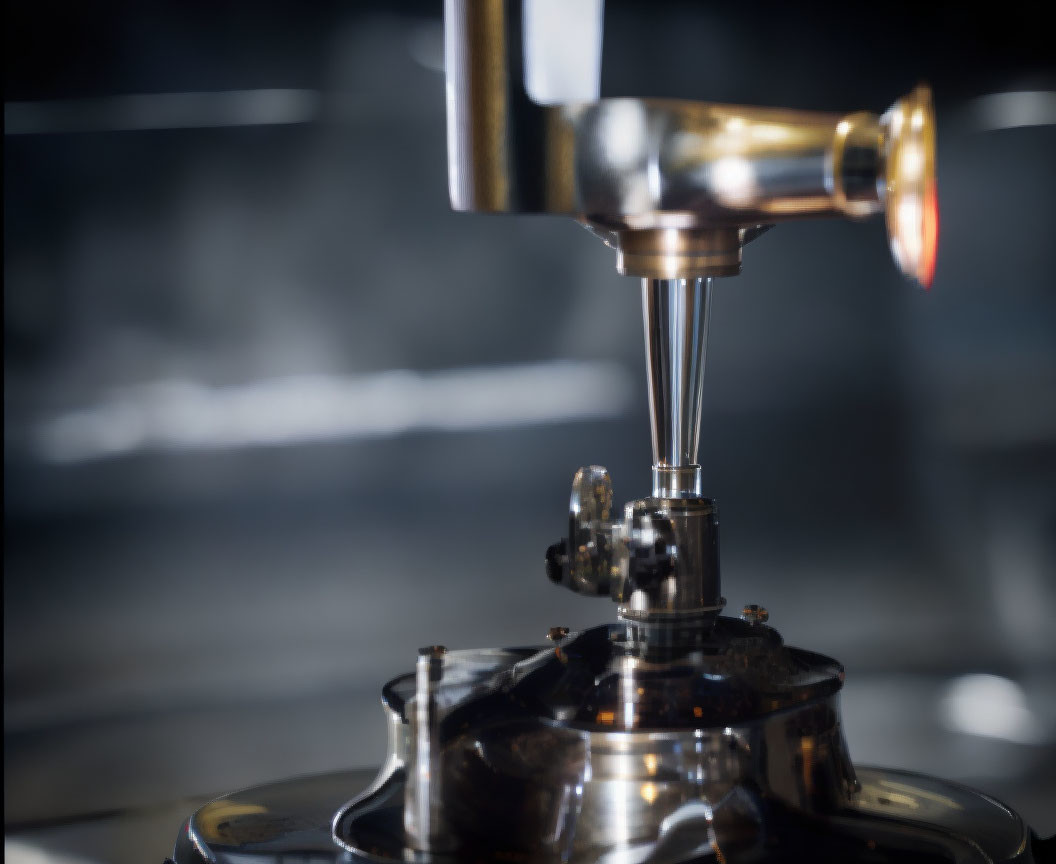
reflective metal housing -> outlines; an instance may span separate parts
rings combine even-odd
[[[906,772],[857,768],[860,789],[843,809],[824,820],[799,818],[803,830],[780,846],[772,836],[763,859],[768,862],[802,861],[806,853],[813,861],[840,864],[861,859],[876,864],[891,862],[960,862],[964,864],[1047,861],[1052,842],[1037,839],[1014,812],[988,797],[956,785]],[[311,861],[315,864],[391,861],[393,827],[398,830],[403,771],[397,770],[382,791],[364,797],[360,813],[371,809],[375,834],[366,838],[366,825],[359,826],[367,851],[355,853],[333,838],[331,820],[351,791],[364,787],[364,771],[343,771],[273,783],[223,796],[197,811],[180,830],[172,857],[177,864],[264,864]],[[606,861],[667,862],[679,860],[662,847],[651,858],[632,853]],[[453,857],[406,851],[400,861],[450,861]],[[684,861],[719,861],[713,847]],[[465,857],[462,862],[497,860]],[[729,863],[739,859],[723,854]]]
[[[393,720],[390,759],[373,786],[338,811],[333,823],[334,840],[357,860],[617,862],[906,860],[982,862],[1031,860],[1029,832],[1016,814],[989,798],[951,784],[902,773],[852,769],[839,723],[838,696],[843,670],[831,659],[783,646],[776,632],[764,625],[724,618],[691,650],[652,643],[642,629],[618,624],[589,630],[529,656],[451,652],[444,657],[452,682],[441,685],[440,772],[429,774],[427,783],[440,786],[445,834],[428,838],[404,827],[423,774],[414,754],[417,693],[410,675],[396,679],[386,687],[386,706]]]

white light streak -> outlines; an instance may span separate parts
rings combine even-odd
[[[4,135],[48,134],[280,125],[308,123],[318,118],[322,95],[316,90],[285,88],[173,93],[135,94],[68,100],[4,103]]]
[[[8,864],[93,864],[89,859],[54,851],[34,845],[24,840],[4,838],[4,861]]]
[[[1034,126],[1056,125],[1056,91],[1017,91],[987,95],[974,100],[973,108],[981,128],[988,131]]]
[[[188,381],[158,381],[114,392],[95,406],[51,418],[36,427],[33,442],[44,461],[61,464],[92,461],[147,451],[202,451],[255,446],[283,446],[318,441],[390,437],[416,431],[461,431],[580,421],[619,415],[627,409],[634,388],[629,373],[616,364],[558,361],[543,364],[433,372],[391,371],[361,376],[314,375],[279,378],[220,388]]]
[[[1043,741],[1043,732],[1037,719],[1028,706],[1024,692],[1016,682],[1003,677],[986,674],[969,674],[954,679],[950,684],[940,704],[940,717],[944,725],[951,730],[977,736],[1001,739],[1022,744],[1035,744]]]

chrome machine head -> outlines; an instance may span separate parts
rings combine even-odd
[[[858,111],[846,115],[669,100],[599,98],[603,0],[445,0],[449,182],[452,207],[462,211],[566,214],[580,221],[616,250],[619,273],[641,277],[653,446],[653,498],[661,502],[700,499],[702,492],[698,456],[702,385],[713,279],[740,273],[743,246],[774,224],[792,219],[834,217],[861,219],[886,210],[891,251],[902,273],[928,288],[933,277],[937,236],[933,113],[929,89],[922,85],[881,115]]]

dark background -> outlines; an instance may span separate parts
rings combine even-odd
[[[385,735],[376,693],[426,643],[461,647],[538,642],[550,625],[587,626],[613,610],[548,586],[541,553],[563,530],[570,477],[579,464],[607,464],[621,501],[647,492],[649,452],[638,286],[615,274],[613,254],[568,219],[455,215],[448,208],[439,3],[7,3],[5,12],[4,263],[4,704],[5,820],[8,856],[40,861],[161,860],[175,836],[177,821],[132,840],[107,811],[148,808],[297,773],[377,764]],[[916,769],[981,786],[1021,810],[1043,834],[1056,831],[1056,636],[1056,168],[1056,81],[1044,3],[847,5],[609,2],[606,15],[603,96],[669,96],[819,109],[880,111],[922,79],[934,87],[939,123],[940,248],[934,290],[924,294],[899,278],[880,221],[785,224],[745,249],[744,275],[717,285],[706,384],[703,456],[706,490],[722,503],[724,588],[732,609],[760,601],[788,642],[834,655],[846,664],[845,725],[855,761]],[[533,398],[576,400],[576,374],[608,376],[597,417],[558,411],[543,422],[436,429],[425,424],[280,435],[306,393],[357,394],[349,410],[407,412],[417,393],[374,376],[397,369],[459,381],[460,369],[491,369],[499,382],[526,365],[542,376]],[[258,395],[242,434],[214,442],[194,424],[248,393]],[[192,94],[281,89],[262,106],[244,93],[220,101]],[[1024,90],[1036,95],[1002,103],[980,97]],[[462,417],[459,390],[440,409]]]

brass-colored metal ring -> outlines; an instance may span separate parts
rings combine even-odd
[[[859,112],[845,116],[837,125],[832,145],[830,172],[831,192],[836,209],[853,218],[862,218],[880,210],[880,191],[875,181],[875,175],[871,175],[872,183],[848,190],[849,168],[846,156],[848,148],[852,148],[861,153],[869,154],[869,161],[878,169],[883,136],[875,115],[868,112]]]
[[[737,275],[741,268],[741,244],[737,226],[705,229],[666,228],[627,230],[618,232],[618,249],[617,270],[623,275],[655,279],[686,279]]]

